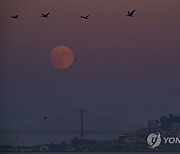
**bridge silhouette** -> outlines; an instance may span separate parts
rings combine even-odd
[[[122,131],[122,130],[86,130],[84,128],[84,113],[86,113],[87,114],[103,120],[104,120],[121,125],[122,126],[126,126],[134,128],[139,128],[136,126],[124,123],[110,119],[104,117],[90,112],[82,109],[79,110],[65,115],[55,119],[40,123],[30,125],[22,127],[15,128],[3,130],[0,130],[0,134],[79,134],[81,139],[84,139],[84,135],[87,134],[124,134],[129,132],[126,130]],[[80,126],[79,130],[26,130],[27,128],[31,128],[39,126],[48,124],[74,115],[77,114],[78,112],[80,116],[79,118],[80,122]]]

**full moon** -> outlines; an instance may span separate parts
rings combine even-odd
[[[73,62],[74,58],[74,55],[71,49],[65,46],[58,46],[56,47],[51,50],[50,59],[51,62],[54,67],[60,69],[65,69],[69,67]]]

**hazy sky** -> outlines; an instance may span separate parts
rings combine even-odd
[[[0,128],[9,128],[27,125],[42,121],[42,115],[47,115],[52,118],[75,111],[82,108],[106,117],[119,121],[140,126],[145,125],[148,119],[156,119],[163,115],[167,115],[171,113],[179,116],[180,100],[180,19],[179,0],[89,0],[5,0],[1,0],[0,5],[0,94],[1,101],[0,110],[0,120],[1,124]],[[72,49],[75,56],[74,62],[68,69],[62,70],[58,70],[51,65],[49,58],[51,49],[59,45],[65,45]],[[127,11],[137,9],[134,18],[126,17]],[[40,17],[42,13],[50,12],[49,18],[45,19]],[[91,14],[89,20],[83,20],[79,16]],[[16,21],[9,16],[19,14],[19,18]]]

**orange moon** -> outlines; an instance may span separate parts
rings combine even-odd
[[[69,67],[73,62],[74,58],[74,55],[71,49],[65,46],[58,46],[56,47],[51,50],[50,59],[51,62],[54,67],[60,69],[65,69]]]

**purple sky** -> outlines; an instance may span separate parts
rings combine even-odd
[[[140,126],[145,125],[148,119],[156,119],[163,115],[167,115],[171,113],[179,116],[180,100],[180,18],[179,0],[158,0],[154,1],[150,0],[85,0],[25,0],[1,0],[0,5],[0,90],[1,105],[0,108],[0,114],[1,128],[6,128],[17,127],[40,122],[42,115],[48,115],[52,118],[83,108],[90,111],[110,118],[119,121]],[[51,65],[49,58],[51,49],[59,45],[65,45],[72,49],[75,56],[74,63],[67,70],[58,70]],[[134,19],[126,16],[128,10],[132,10],[137,9]],[[45,13],[50,12],[49,19],[44,19],[40,17],[41,13]],[[91,14],[89,20],[83,20],[79,16]],[[19,14],[19,18],[16,21],[9,16]]]

